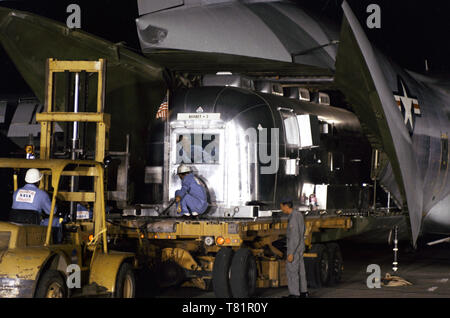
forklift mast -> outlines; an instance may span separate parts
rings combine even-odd
[[[40,160],[49,160],[53,158],[53,139],[54,123],[59,122],[72,123],[72,136],[69,149],[71,160],[80,160],[83,151],[80,147],[80,127],[89,123],[96,123],[95,138],[95,148],[94,161],[103,163],[108,146],[108,135],[111,118],[110,114],[104,113],[106,62],[103,58],[96,61],[63,61],[50,58],[46,64],[46,92],[44,112],[36,114],[36,121],[41,124],[40,155]],[[76,221],[76,203],[81,201],[86,202],[105,202],[103,197],[101,201],[99,196],[104,196],[105,181],[98,185],[100,179],[95,178],[94,183],[95,192],[88,195],[84,192],[79,192],[78,185],[79,174],[74,173],[70,178],[70,191],[64,194],[64,199],[70,202],[70,215],[72,220]],[[85,95],[89,92],[86,85],[90,82],[86,79],[91,74],[97,74],[97,99],[96,112],[80,112],[80,97],[86,101],[86,96],[80,96],[80,92]],[[71,76],[74,75],[75,83],[72,94],[70,84],[66,85],[65,104],[65,112],[57,111],[56,102],[56,88],[59,87],[56,82],[57,73],[64,73],[66,77],[66,84],[70,82]],[[104,207],[94,204],[95,233],[99,233],[105,228],[104,215]],[[49,190],[49,176],[45,175],[41,186],[47,191]],[[85,76],[85,88],[81,90],[80,78],[82,73]],[[73,107],[69,107],[69,97],[73,95]],[[106,232],[104,234],[106,241]]]

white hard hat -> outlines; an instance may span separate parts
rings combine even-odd
[[[33,169],[28,169],[26,173],[25,180],[28,183],[35,183],[41,180],[43,175],[42,174],[38,169],[32,168]]]
[[[190,167],[187,166],[183,164],[181,164],[177,169],[177,174],[181,174],[191,172],[191,171]]]

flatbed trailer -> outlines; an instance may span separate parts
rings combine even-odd
[[[137,258],[156,265],[158,281],[163,287],[174,286],[195,287],[205,290],[213,290],[217,297],[251,297],[257,288],[266,288],[287,286],[287,279],[285,269],[286,258],[285,249],[285,241],[288,217],[280,213],[274,213],[272,217],[244,218],[217,218],[199,217],[195,219],[182,217],[124,217],[119,215],[107,217],[108,234],[110,245],[116,242],[119,249],[122,242],[137,241]],[[305,216],[305,251],[304,255],[308,287],[313,288],[338,284],[341,280],[344,268],[339,242],[347,238],[363,238],[368,235],[371,241],[377,235],[380,242],[387,242],[389,230],[398,225],[403,236],[407,237],[406,214],[379,208],[377,211],[351,211],[347,213],[329,214],[319,211]]]
[[[278,216],[248,219],[233,219],[201,218],[196,219],[153,217],[108,219],[108,236],[110,242],[129,241],[134,238],[139,241],[139,245],[150,244],[152,253],[148,253],[148,249],[138,248],[146,254],[138,258],[153,256],[160,265],[161,272],[157,275],[165,286],[175,285],[194,286],[206,290],[212,286],[217,297],[251,297],[256,288],[280,287],[288,285],[285,270],[286,255],[283,251],[283,239],[285,239],[288,222],[287,216]],[[306,251],[304,255],[309,287],[318,287],[328,284],[338,283],[341,277],[343,268],[342,256],[336,242],[313,244],[313,234],[330,230],[349,231],[353,225],[350,216],[329,216],[313,216],[305,218],[305,241]]]

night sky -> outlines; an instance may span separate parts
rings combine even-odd
[[[348,0],[349,4],[364,27],[368,14],[365,10],[370,3],[377,3],[381,8],[381,29],[370,29],[365,26],[365,31],[372,43],[388,56],[405,68],[419,72],[424,72],[424,60],[427,59],[431,74],[450,74],[450,40],[448,36],[450,32],[450,2],[444,1],[405,1],[371,0]],[[67,16],[66,9],[69,4],[74,3],[79,4],[81,8],[81,26],[83,30],[114,42],[126,42],[128,46],[139,50],[134,20],[138,17],[136,0],[97,0],[93,1],[71,0],[54,0],[0,1],[0,5],[34,13],[65,23]],[[0,86],[0,95],[11,94],[29,94],[29,90],[0,46],[0,71],[3,79],[7,78],[8,87]],[[341,0],[291,0],[326,19],[336,21],[339,25],[342,19]]]

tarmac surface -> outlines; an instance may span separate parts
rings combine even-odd
[[[450,297],[450,243],[443,243],[429,247],[425,243],[435,240],[435,238],[421,238],[415,251],[407,242],[400,244],[398,258],[399,268],[395,275],[392,269],[393,255],[392,246],[387,244],[381,245],[362,244],[347,241],[341,244],[344,261],[344,271],[342,282],[336,286],[309,290],[311,298],[445,298]],[[368,288],[366,281],[372,272],[366,273],[368,264],[379,264],[381,271],[382,282],[386,273],[399,276],[412,284],[412,285],[394,287],[381,285],[381,288]],[[215,298],[214,293],[192,288],[179,287],[160,290],[157,297],[170,298]],[[282,288],[258,289],[255,298],[279,298],[288,295],[287,287]]]

